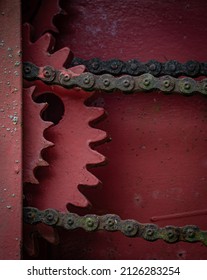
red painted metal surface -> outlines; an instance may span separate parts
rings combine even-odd
[[[0,100],[0,186],[0,211],[1,215],[0,232],[0,259],[20,259],[21,251],[21,247],[22,207],[22,181],[21,177],[22,173],[22,122],[21,111],[22,107],[21,64],[21,39],[20,32],[21,28],[20,15],[20,0],[13,1],[1,1],[0,4]]]
[[[161,225],[175,225],[196,224],[206,230],[207,198],[206,182],[207,160],[206,150],[207,146],[206,110],[207,102],[203,96],[184,97],[177,94],[166,96],[159,92],[138,94],[126,96],[121,93],[109,95],[97,92],[87,105],[104,109],[108,115],[105,121],[99,123],[96,127],[106,132],[113,140],[95,149],[108,158],[108,165],[90,170],[103,184],[102,189],[87,189],[85,185],[80,190],[91,203],[91,208],[80,208],[68,204],[68,209],[78,213],[116,213],[124,219],[131,218],[144,222],[155,222]],[[55,18],[54,22],[59,31],[56,35],[55,51],[69,46],[75,55],[87,59],[98,56],[103,59],[118,58],[123,60],[135,58],[145,61],[152,59],[163,61],[174,59],[184,62],[193,59],[206,62],[206,52],[204,46],[207,40],[205,35],[207,20],[203,15],[207,7],[206,1],[182,1],[178,5],[177,1],[119,1],[119,5],[109,0],[103,1],[72,1],[61,1],[62,8],[69,14]],[[90,118],[84,116],[83,91],[78,95],[72,91],[67,93],[62,92],[59,96],[66,107],[62,123],[61,121],[44,136],[56,145],[54,149],[46,150],[45,155],[50,165],[46,171],[39,169],[40,184],[36,189],[26,186],[32,190],[28,203],[40,206],[65,206],[66,201],[61,201],[62,193],[67,193],[68,183],[72,177],[73,185],[77,185],[76,179],[81,175],[79,168],[82,164],[80,158],[87,162],[89,155],[83,147],[85,141],[83,135],[91,139],[88,127],[80,124],[88,124]],[[201,244],[167,244],[161,241],[150,243],[143,240],[126,238],[119,233],[86,233],[79,230],[71,233],[60,229],[60,245],[50,246],[49,252],[40,249],[40,258],[67,259],[207,259],[207,249]],[[79,207],[78,199],[71,196],[67,201]],[[68,182],[62,181],[66,173],[65,168],[61,168],[61,164],[68,169]],[[41,193],[47,194],[52,189],[48,198],[41,201]],[[53,177],[59,178],[58,185],[54,185]],[[68,150],[70,145],[73,152],[69,154]],[[44,19],[39,16],[40,24]]]

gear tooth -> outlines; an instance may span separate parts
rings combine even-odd
[[[53,123],[51,122],[45,122],[41,119],[40,114],[48,105],[35,103],[32,98],[34,92],[36,87],[32,87],[24,90],[24,96],[23,94],[24,102],[24,112],[23,116],[24,130],[24,146],[25,150],[23,156],[23,163],[24,167],[23,172],[23,181],[28,183],[29,182],[34,184],[38,184],[40,182],[35,178],[34,171],[38,166],[48,166],[48,163],[42,158],[41,153],[42,150],[54,145],[53,143],[45,139],[43,135],[45,130],[49,128]]]
[[[89,145],[92,144],[96,144],[96,143],[98,144],[100,142],[105,142],[108,138],[108,136],[106,132],[105,131],[94,128],[92,128],[93,130],[92,132],[94,136],[90,138],[92,139],[89,140]]]
[[[69,68],[72,72],[79,75],[83,73],[85,71],[86,67],[85,65],[76,65],[78,66],[74,66],[70,68]]]
[[[53,147],[55,144],[54,143],[47,140],[45,142],[46,149],[48,147]]]
[[[40,157],[37,164],[39,166],[49,166],[49,163]]]
[[[83,187],[80,183],[78,186],[79,191],[77,192],[76,193],[74,197],[73,196],[73,200],[68,199],[68,204],[67,202],[66,206],[69,204],[71,204],[77,207],[80,207],[85,208],[89,206],[90,205],[91,205],[87,198],[81,193],[80,188],[80,187],[83,188],[84,186]]]
[[[89,126],[91,122],[92,123],[95,123],[99,121],[99,119],[100,119],[104,118],[106,114],[105,115],[105,111],[104,108],[98,107],[87,107],[90,112],[90,115],[88,120]]]
[[[23,48],[23,61],[30,61],[33,63],[39,65],[37,66],[52,65],[56,68],[61,68],[68,59],[68,57],[70,53],[70,49],[67,47],[65,47],[53,53],[55,42],[55,38],[49,33],[48,32],[43,35],[36,40],[35,42],[31,42],[30,35],[32,31],[31,30],[31,25],[27,24],[25,24],[23,28],[23,42],[24,40]],[[82,69],[81,72],[82,74]]]
[[[35,43],[36,48],[38,48],[42,50],[47,53],[50,50],[51,46],[51,40],[54,40],[51,38],[53,38],[51,34],[47,33],[46,33],[38,39]]]
[[[70,49],[66,47],[65,47],[61,49],[52,54],[50,58],[50,64],[54,66],[52,67],[58,68],[56,67],[61,68],[62,68],[63,63],[64,64],[68,57],[70,53]]]
[[[97,186],[100,184],[100,180],[89,171],[88,171],[86,167],[85,167],[83,176],[82,180],[83,180],[81,183],[81,185],[92,186],[96,187]],[[89,165],[91,164],[86,164]]]
[[[91,155],[91,159],[90,157],[89,161],[88,165],[90,166],[92,165],[94,166],[98,166],[102,165],[106,163],[106,157],[98,152],[92,149],[90,149]]]

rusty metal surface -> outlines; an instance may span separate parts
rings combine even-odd
[[[21,238],[22,224],[22,143],[22,118],[21,114],[22,110],[22,88],[21,83],[22,79],[21,66],[21,62],[20,7],[20,0],[12,1],[0,1],[0,211],[1,215],[0,234],[0,259],[20,259],[22,236]]]
[[[154,224],[142,224],[137,221],[133,220],[122,220],[118,215],[110,214],[100,216],[92,214],[82,216],[72,213],[63,213],[59,212],[54,209],[48,209],[41,211],[36,208],[28,207],[24,207],[24,222],[32,225],[33,224],[43,223],[49,226],[53,226],[62,227],[67,230],[74,230],[80,228],[90,232],[102,230],[113,232],[118,231],[122,232],[126,237],[137,237],[142,238],[148,241],[155,241],[161,239],[169,243],[173,243],[181,241],[188,242],[201,242],[207,247],[207,231],[200,230],[197,226],[193,225],[188,225],[181,227],[170,226],[166,226],[162,228]]]
[[[150,74],[143,74],[137,77],[128,76],[126,75],[116,78],[109,74],[102,75],[98,76],[88,72],[79,75],[69,70],[58,70],[50,66],[39,67],[29,62],[25,62],[23,66],[23,76],[25,80],[31,81],[40,80],[47,84],[52,85],[58,85],[70,89],[76,87],[78,87],[86,91],[90,91],[99,90],[110,92],[117,90],[125,93],[138,92],[157,90],[168,93],[173,92],[181,93],[185,95],[190,95],[193,93],[198,92],[207,95],[207,79],[205,79],[198,81],[188,77],[180,78],[180,79],[169,76],[165,76],[157,78]]]
[[[160,62],[155,60],[151,60],[145,63],[141,62],[136,59],[132,59],[128,61],[122,61],[118,59],[114,59],[106,61],[102,61],[102,60],[98,58],[94,58],[89,60],[86,60],[79,58],[74,57],[71,63],[71,66],[81,65],[85,65],[88,72],[100,75],[100,74],[104,74],[121,75],[126,74],[135,76],[140,75],[146,73],[153,74],[151,75],[156,76],[169,75],[175,77],[182,76],[182,75],[191,77],[206,76],[207,74],[207,63],[203,62],[201,63],[197,61],[188,61],[184,63],[181,63],[175,60],[165,61],[167,62]]]

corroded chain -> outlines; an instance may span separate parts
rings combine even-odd
[[[177,61],[172,60],[165,62],[159,62],[155,60],[151,60],[145,63],[139,61],[135,59],[130,60],[125,62],[117,59],[107,60],[109,61],[103,61],[98,58],[94,58],[89,60],[86,60],[79,58],[74,57],[70,66],[85,65],[88,72],[96,74],[104,74],[106,73],[114,75],[119,75],[126,74],[130,75],[135,76],[146,73],[149,73],[155,76],[169,75],[175,77],[181,76],[182,75],[192,77],[207,76],[207,62],[188,61],[185,63],[181,63]]]
[[[173,243],[181,241],[190,242],[201,242],[207,246],[207,231],[201,231],[197,226],[193,225],[189,225],[182,227],[168,226],[161,228],[154,224],[142,224],[135,220],[130,219],[126,220],[122,220],[118,215],[110,214],[99,216],[92,214],[82,216],[72,213],[63,213],[58,211],[54,209],[48,209],[41,211],[36,208],[30,207],[24,207],[24,222],[30,224],[44,223],[49,226],[54,226],[61,227],[67,230],[73,230],[81,228],[87,231],[94,231],[103,230],[111,232],[118,231],[122,232],[125,236],[130,237],[137,237],[142,238],[149,241],[155,241],[161,239],[169,243]]]
[[[185,95],[190,95],[195,92],[199,92],[207,96],[207,78],[200,81],[195,81],[194,79],[187,77],[178,79],[170,76],[164,76],[157,78],[150,74],[143,74],[139,76],[133,77],[128,75],[124,75],[120,77],[115,77],[109,74],[104,74],[99,76],[88,72],[83,73],[79,75],[75,74],[68,69],[61,70],[57,70],[50,66],[40,67],[25,61],[23,69],[23,75],[25,79],[30,80],[35,80],[39,79],[48,84],[55,85],[59,85],[68,89],[76,87],[82,88],[86,91],[100,90],[110,92],[117,90],[126,93],[139,92],[157,90],[168,93],[172,92],[176,92],[181,93]]]

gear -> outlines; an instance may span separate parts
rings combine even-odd
[[[53,144],[45,139],[43,135],[44,131],[54,123],[50,122],[43,122],[40,116],[42,111],[46,109],[47,104],[38,104],[33,101],[32,96],[35,90],[35,86],[27,89],[24,89],[23,96],[24,109],[23,116],[24,129],[25,133],[23,135],[23,139],[24,143],[25,151],[23,155],[23,164],[24,162],[23,171],[24,169],[23,177],[23,181],[29,183],[37,184],[39,183],[37,179],[34,174],[33,170],[40,166],[47,166],[48,164],[42,157],[41,153],[43,149],[53,146]]]
[[[92,149],[91,145],[97,142],[103,142],[106,137],[106,133],[91,127],[90,123],[104,115],[104,109],[100,108],[87,107],[84,103],[93,94],[78,90],[68,91],[59,87],[48,86],[39,81],[31,82],[24,81],[24,87],[31,87],[24,90],[24,182],[27,182],[24,189],[25,199],[28,204],[37,207],[44,208],[46,205],[50,207],[55,207],[60,210],[65,209],[69,203],[78,206],[83,207],[89,204],[88,200],[80,193],[79,187],[83,185],[96,186],[101,182],[88,171],[88,166],[96,166],[105,162],[105,157]],[[36,42],[31,42],[31,27],[28,23],[23,25],[23,61],[31,61],[39,65],[49,64],[62,69],[68,59],[70,52],[70,48],[64,48],[52,53],[55,41],[52,35],[48,33],[43,34]],[[33,101],[45,93],[52,93],[56,95],[62,103],[64,108],[64,114],[60,122],[55,126],[51,126],[52,122],[45,122],[40,116],[45,110],[48,104],[38,104]],[[34,242],[37,236],[41,236],[46,240],[52,243],[57,243],[57,234],[46,226],[39,228],[39,226],[29,227],[25,226],[25,247],[30,256],[37,253],[37,248],[38,242]],[[72,76],[77,76],[84,72],[85,67],[81,65],[69,68]],[[48,168],[36,168],[48,165],[41,155],[43,150],[49,164]],[[57,186],[63,186],[67,184],[67,187],[57,189]],[[49,149],[53,142],[55,146]],[[34,189],[33,184],[37,184]]]
[[[100,181],[87,170],[87,166],[91,165],[95,166],[104,163],[106,158],[90,148],[91,143],[103,141],[106,137],[106,133],[90,127],[89,123],[101,117],[104,113],[104,109],[100,108],[87,107],[83,104],[92,94],[76,89],[70,92],[59,87],[51,87],[38,81],[33,84],[37,86],[33,97],[36,98],[45,92],[49,92],[55,94],[63,102],[65,114],[60,122],[57,126],[48,128],[46,137],[50,137],[50,141],[56,146],[47,153],[51,166],[45,170],[43,175],[39,169],[40,183],[38,187],[39,191],[35,190],[35,198],[31,199],[33,203],[32,206],[45,207],[55,207],[60,210],[65,209],[66,205],[70,203],[80,207],[84,207],[88,205],[87,199],[81,194],[77,188],[81,185],[97,186]],[[30,40],[30,35],[31,27],[25,23],[23,31],[24,36],[23,61],[31,61],[39,65],[51,64],[55,67],[63,68],[64,63],[68,58],[70,51],[68,48],[64,48],[52,54],[50,53],[54,39],[50,34],[46,33],[35,42],[33,44]],[[34,158],[26,156],[31,153],[31,148],[25,146],[25,166],[29,166],[27,159],[34,162],[41,162],[42,158],[36,160],[36,155],[40,154],[41,150],[45,149],[45,144],[41,147],[38,146],[38,150],[32,149]],[[72,76],[80,75],[84,70],[85,66],[76,66],[69,69]],[[68,182],[68,188],[57,192],[56,186],[65,185],[65,182]],[[36,133],[34,129],[34,134],[30,133],[31,138],[36,139]],[[31,188],[27,188],[30,198],[32,194]],[[33,110],[30,105],[30,113],[34,116]],[[32,85],[31,81],[26,86]],[[33,166],[34,170],[39,165]]]
[[[24,1],[23,2],[23,22],[29,22],[34,28],[33,36],[35,40],[39,38],[41,36],[46,32],[50,31],[58,33],[58,30],[54,24],[54,18],[58,15],[62,14],[62,15],[66,14],[64,10],[63,11],[59,4],[60,0],[50,0],[49,6],[47,1],[39,0],[34,0],[26,1],[28,0]],[[47,11],[46,13],[44,12]]]

